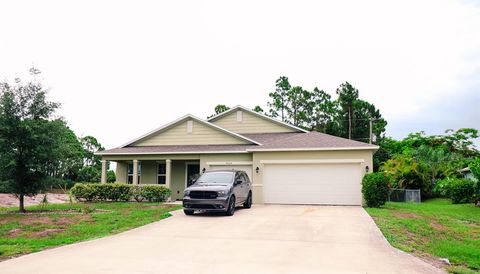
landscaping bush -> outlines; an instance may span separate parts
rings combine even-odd
[[[70,191],[73,197],[80,201],[130,201],[132,198],[139,202],[146,200],[150,202],[164,202],[171,195],[171,190],[163,186],[155,185],[131,185],[120,183],[108,183],[104,184],[100,183],[77,183]]]
[[[97,191],[95,187],[93,185],[95,184],[81,183],[76,183],[70,190],[71,195],[76,199],[82,201],[92,201],[96,199],[98,195],[97,196]]]
[[[368,207],[379,207],[385,204],[386,200],[387,202],[389,187],[389,181],[388,176],[380,172],[376,172],[378,173],[373,173],[367,174],[363,177],[362,186],[362,191],[365,202]]]
[[[112,184],[106,184],[111,186],[111,192],[110,190],[109,200],[116,201],[130,201],[132,197],[132,186],[130,185],[119,183],[116,183]]]
[[[477,197],[476,182],[472,180],[466,179],[459,179],[455,178],[450,180],[448,188],[448,194],[450,198],[454,204],[467,203],[471,203],[475,202]]]
[[[145,198],[143,195],[143,188],[139,186],[132,186],[131,191],[132,189],[132,196],[134,200],[138,202],[142,202]]]
[[[170,196],[171,192],[171,190],[163,186],[153,185],[143,185],[142,187],[141,185],[142,191],[142,195],[147,201],[152,202],[164,202]]]

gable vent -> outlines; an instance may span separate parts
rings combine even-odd
[[[243,115],[242,110],[241,112],[240,110],[236,112],[236,118],[237,122],[242,122],[243,118]]]
[[[187,122],[187,133],[190,134],[193,132],[193,122],[194,121],[190,120],[188,121]]]

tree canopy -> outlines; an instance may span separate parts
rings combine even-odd
[[[48,163],[52,162],[59,150],[58,145],[61,141],[56,133],[62,130],[63,122],[58,119],[52,120],[53,114],[60,104],[46,100],[46,91],[40,83],[36,81],[24,83],[17,78],[13,86],[5,82],[0,85],[0,171],[1,179],[7,183],[11,191],[19,196],[20,204],[20,211],[25,212],[23,201],[25,195],[34,195],[42,188],[41,184],[42,180],[48,173]],[[39,73],[37,69],[30,69],[31,74],[35,76]]]
[[[72,180],[78,180],[81,173],[89,173],[82,170],[89,168],[95,175],[87,178],[98,181],[100,177],[101,164],[100,158],[93,153],[104,147],[92,136],[78,138],[62,118],[55,117],[55,111],[59,108],[59,103],[48,101],[47,96],[47,91],[40,82],[34,79],[41,72],[33,67],[30,71],[33,80],[23,82],[17,78],[12,85],[6,81],[0,84],[0,180],[3,188],[17,195],[20,201],[19,208],[21,212],[25,211],[23,202],[25,196],[34,195],[45,188],[49,178],[58,178]]]

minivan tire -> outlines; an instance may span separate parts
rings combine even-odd
[[[192,210],[188,210],[184,209],[184,214],[187,215],[194,215],[194,211]]]

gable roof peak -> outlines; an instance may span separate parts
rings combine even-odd
[[[190,119],[198,122],[227,134],[231,136],[251,143],[257,145],[263,145],[256,141],[226,129],[202,119],[191,114],[187,114],[177,119],[158,128],[151,131],[120,146],[122,148],[130,145],[139,141],[147,138],[162,131],[172,127],[188,119]]]
[[[209,122],[213,122],[239,109],[247,112],[256,116],[264,119],[281,125],[305,133],[310,132],[301,128],[282,121],[276,119],[266,115],[262,113],[257,112],[249,108],[247,108],[241,105],[237,105],[227,110],[212,117],[210,117],[207,121]]]

